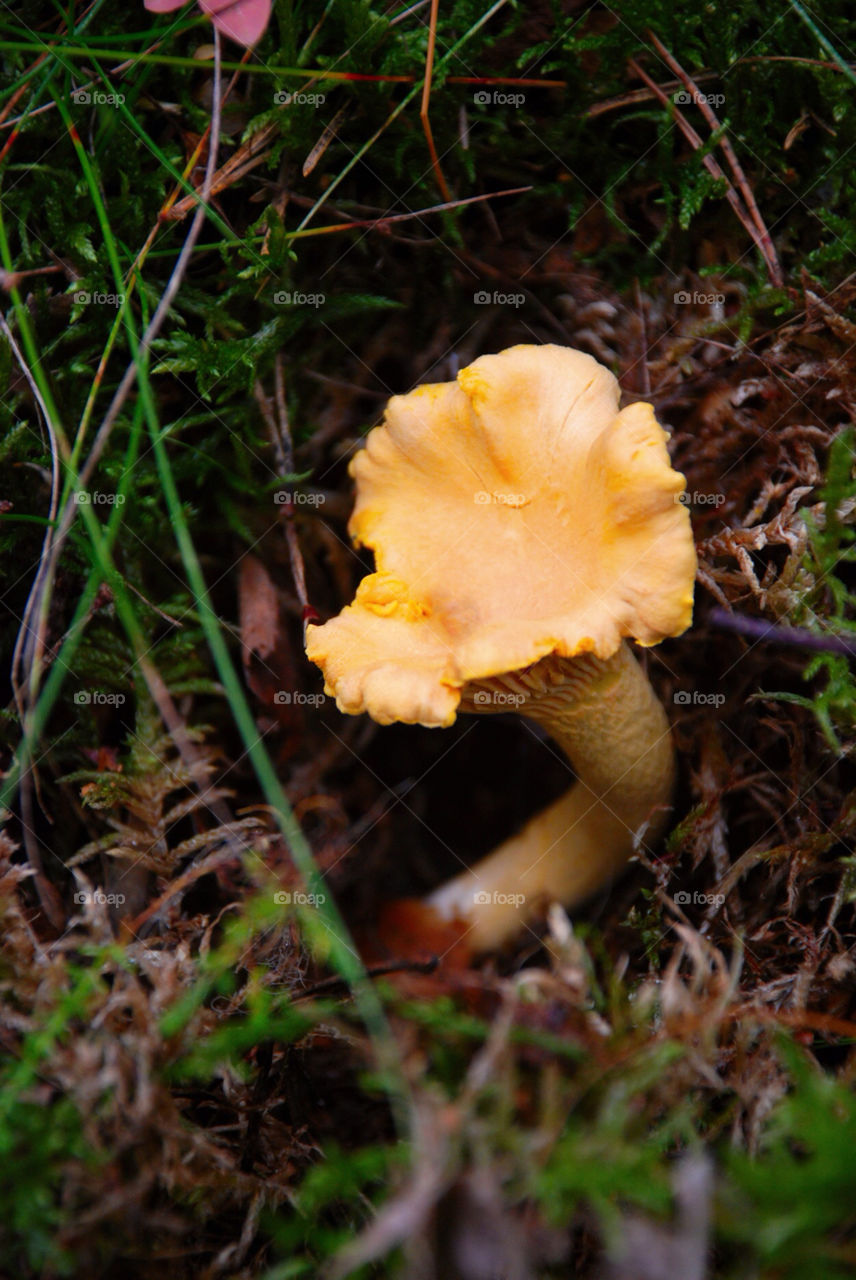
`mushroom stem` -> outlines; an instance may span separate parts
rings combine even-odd
[[[656,842],[668,819],[675,774],[674,751],[667,717],[648,680],[625,642],[611,658],[599,659],[591,655],[569,658],[549,657],[522,672],[472,683],[463,690],[461,709],[480,712],[518,709],[545,728],[571,760],[578,781],[571,789],[480,862],[439,887],[425,901],[443,919],[457,918],[471,926],[466,939],[476,952],[501,946],[552,900],[572,906],[608,882],[623,868],[641,841]]]

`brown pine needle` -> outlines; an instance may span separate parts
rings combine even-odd
[[[779,288],[784,284],[784,279],[775,249],[748,181],[727,135],[724,131],[719,140],[719,144],[733,173],[736,184],[757,230],[772,282]],[[722,126],[704,94],[699,91],[696,83],[685,71],[653,32],[647,33],[654,47],[673,73],[677,76],[691,95],[712,131],[719,131]]]
[[[428,42],[425,67],[425,76],[420,111],[420,117],[428,146],[432,166],[438,186],[445,201],[451,201],[452,197],[441,169],[429,120],[429,107],[433,69],[439,0],[431,0]]]
[[[489,192],[477,196],[445,202],[422,209],[399,214],[386,215],[371,219],[351,220],[292,233],[287,238],[304,238],[310,236],[324,235],[350,229],[365,228],[382,230],[395,223],[421,218],[428,215],[498,198],[516,195],[532,190],[532,185],[495,192]]]
[[[782,283],[781,269],[776,258],[770,259],[768,249],[749,211],[744,205],[722,168],[712,155],[708,154],[703,157],[703,162],[712,176],[726,183],[726,198],[743,226],[752,239],[765,261],[771,278],[777,285]],[[699,151],[704,145],[703,140],[676,105],[632,57],[627,64],[651,90],[655,96],[670,112],[677,125],[694,148]],[[693,92],[698,93],[697,87]]]

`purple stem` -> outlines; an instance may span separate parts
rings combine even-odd
[[[826,651],[856,657],[856,635],[852,640],[838,635],[819,635],[800,628],[772,624],[760,619],[734,613],[715,605],[707,616],[712,624],[753,638],[760,642],[775,643],[801,647],[817,651]]]

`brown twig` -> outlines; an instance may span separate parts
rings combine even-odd
[[[32,276],[37,276],[60,272],[68,269],[62,265],[56,264],[40,268],[34,268],[10,272],[0,269],[0,287],[7,291],[18,288],[23,281]]]
[[[771,280],[778,287],[784,286],[784,278],[773,243],[743,169],[726,133],[723,131],[719,139],[719,144],[734,175],[735,181],[744,201],[746,208],[756,227]],[[675,75],[677,75],[691,95],[712,131],[722,130],[722,126],[705,95],[700,92],[696,83],[685,71],[653,32],[649,31],[648,35],[655,49]]]
[[[295,469],[293,445],[288,417],[282,356],[278,355],[275,365],[275,398],[276,416],[272,412],[270,403],[260,383],[255,383],[254,394],[263,416],[276,456],[279,473],[290,488],[291,482],[285,478],[294,475]],[[285,520],[285,533],[295,591],[306,619],[309,608],[305,579],[305,569],[294,520],[293,504],[290,500],[282,504]]]
[[[476,196],[455,200],[400,214],[390,214],[366,219],[348,220],[347,215],[337,209],[329,207],[330,215],[343,219],[341,222],[305,230],[299,233],[301,239],[356,228],[378,229],[383,230],[396,223],[419,219],[428,215],[489,201],[498,198],[522,194],[532,190],[532,185],[484,193]],[[313,207],[315,202],[307,198],[299,196],[289,191],[288,198],[297,207]]]
[[[302,174],[304,178],[310,176],[333,141],[338,135],[338,129],[347,117],[347,108],[343,107],[338,110],[330,121],[325,125],[319,138],[311,149],[302,166]]]
[[[445,201],[450,201],[452,198],[440,166],[429,118],[429,110],[434,58],[439,0],[431,0],[425,70],[425,75],[420,110],[420,118],[427,143],[434,173],[439,188]]]
[[[641,368],[641,394],[650,399],[651,391],[650,373],[648,362],[648,337],[647,324],[644,305],[638,277],[634,281],[634,299],[640,323],[640,354],[639,361]]]
[[[412,961],[404,960],[367,966],[367,973],[370,978],[382,977],[394,973],[415,973],[429,975],[436,971],[440,958],[433,956],[425,961]],[[311,998],[320,994],[344,994],[349,992],[348,982],[338,977],[331,977],[320,981],[302,991],[292,993],[291,999],[295,1002]]]
[[[844,1037],[850,1040],[856,1039],[856,1023],[836,1016],[810,1010],[787,1010],[764,1008],[748,1002],[725,1011],[723,1017],[730,1021],[735,1021],[756,1019],[764,1023],[787,1026],[794,1029],[806,1029],[829,1035]]]
[[[650,88],[630,90],[622,94],[595,104],[586,110],[584,114],[585,118],[592,119],[615,110],[645,102],[649,102],[656,96]],[[697,83],[706,82],[719,78],[718,73],[712,71],[701,73],[696,77]],[[667,94],[679,88],[681,83],[678,79],[664,83],[660,86],[661,90]]]
[[[740,221],[764,258],[772,279],[774,270],[780,272],[777,261],[774,267],[767,258],[766,249],[753,218],[740,199],[722,168],[712,155],[708,154],[703,157],[703,163],[714,178],[721,180],[726,184],[725,196]],[[699,151],[704,145],[703,140],[676,105],[663,91],[660,87],[632,57],[628,63],[631,70],[643,80],[662,104],[670,111],[674,120],[692,146]]]
[[[164,892],[135,917],[124,921],[125,929],[137,936],[145,924],[162,910],[166,904],[182,893],[201,878],[225,866],[239,863],[239,856],[234,847],[235,836],[243,836],[244,831],[253,829],[247,821],[236,822],[234,821],[223,828],[222,833],[230,847],[213,852],[191,866],[168,885]]]

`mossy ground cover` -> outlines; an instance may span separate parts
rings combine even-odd
[[[436,162],[421,115],[432,6],[275,2],[267,31],[252,53],[215,36],[194,5],[160,17],[135,4],[31,1],[0,13],[0,495],[3,832],[0,836],[0,1274],[59,1276],[604,1277],[847,1277],[856,1270],[854,1036],[854,542],[856,24],[847,4],[463,3],[438,5],[429,112]],[[700,565],[693,630],[647,654],[648,672],[671,717],[682,771],[668,840],[569,923],[556,913],[507,951],[464,971],[389,954],[367,974],[359,957],[385,899],[419,894],[494,845],[567,785],[567,771],[512,719],[463,720],[442,734],[339,717],[301,651],[305,603],[327,617],[349,600],[368,562],[348,547],[349,457],[390,396],[517,342],[564,342],[597,356],[671,428],[674,464],[686,474]]]

